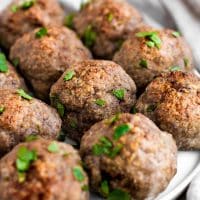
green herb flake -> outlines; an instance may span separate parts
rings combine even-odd
[[[48,147],[48,151],[52,153],[58,153],[60,150],[58,145],[57,142],[54,141],[50,143]]]
[[[34,98],[28,94],[22,89],[18,89],[17,92],[18,95],[27,100],[31,100]]]
[[[108,147],[112,147],[112,142],[106,137],[102,136],[99,140],[103,145],[104,146],[110,148]]]
[[[14,14],[15,13],[19,10],[19,7],[16,5],[12,5],[11,10]]]
[[[147,60],[143,59],[141,59],[141,62],[140,60],[139,65],[143,68],[148,68],[148,65]]]
[[[115,97],[120,100],[124,100],[125,93],[125,89],[115,89],[117,90],[113,90],[113,92],[112,92]]]
[[[37,160],[37,152],[34,150],[30,150],[26,147],[24,146],[20,146],[17,152],[16,166],[18,173],[18,179],[19,183],[23,183],[25,181],[26,177],[26,173],[29,169],[31,164],[32,164],[32,162]]]
[[[89,191],[89,186],[88,185],[84,185],[81,187],[82,191]]]
[[[154,104],[150,105],[149,105],[146,110],[148,113],[155,111],[155,110],[157,107],[157,105],[152,105]]]
[[[107,197],[108,196],[110,191],[108,181],[104,180],[101,184],[100,189],[100,193],[105,197]]]
[[[6,58],[4,54],[2,53],[0,53],[0,72],[6,73],[7,71],[8,73],[8,66]]]
[[[104,150],[102,146],[103,145],[98,144],[94,144],[96,145],[93,145],[92,150],[93,155],[98,156],[103,155],[104,154]]]
[[[184,58],[184,63],[185,67],[188,67],[189,65],[189,59],[188,58]]]
[[[84,181],[85,177],[83,172],[81,168],[79,167],[74,167],[73,170],[73,174],[76,180],[80,182]]]
[[[74,26],[73,22],[75,14],[74,16],[74,13],[72,13],[68,15],[65,17],[64,25],[67,26],[67,27],[72,29]]]
[[[155,46],[154,42],[150,41],[148,41],[147,40],[146,45],[151,48],[155,47]]]
[[[39,139],[39,136],[34,134],[30,134],[32,135],[28,135],[25,139],[26,142],[30,142],[35,141]]]
[[[131,198],[130,194],[120,189],[114,189],[109,195],[107,200],[131,200]]]
[[[18,172],[18,182],[21,183],[25,182],[26,178],[26,173],[22,172]]]
[[[128,124],[121,124],[123,125],[119,125],[119,126],[115,128],[113,137],[114,139],[115,140],[121,139],[119,138],[126,134],[131,130],[131,126]]]
[[[111,125],[115,123],[115,122],[119,120],[120,116],[120,114],[117,114],[115,115],[109,119],[108,120],[107,119],[105,123],[109,125]]]
[[[12,60],[12,64],[16,67],[18,67],[20,62],[20,59],[19,58],[15,58]]]
[[[5,111],[5,107],[1,106],[0,107],[0,114],[1,114]]]
[[[63,104],[59,102],[57,102],[56,107],[58,112],[61,117],[63,117],[65,112],[65,108]]]
[[[138,32],[140,33],[136,33],[136,37],[143,38],[147,39],[146,45],[151,48],[153,47],[157,47],[159,50],[161,47],[162,42],[160,38],[161,37],[159,37],[157,32]]]
[[[101,99],[97,99],[95,102],[97,105],[102,107],[105,106],[106,102],[105,100]]]
[[[118,51],[120,49],[124,42],[124,40],[122,39],[120,39],[115,42],[116,48]]]
[[[181,67],[179,66],[172,66],[168,69],[172,72],[176,71],[180,71],[181,69]]]
[[[64,77],[64,81],[68,81],[72,79],[75,75],[75,72],[73,71],[67,71],[65,76]]]
[[[181,36],[180,32],[176,31],[174,31],[173,33],[172,31],[172,36],[176,37],[176,38]]]
[[[97,35],[95,31],[94,31],[92,26],[90,25],[88,25],[84,32],[82,39],[83,39],[84,44],[88,47],[92,47],[95,43]]]
[[[36,0],[26,0],[22,3],[21,8],[25,10],[26,10],[32,7],[36,2]]]
[[[123,144],[119,144],[115,146],[111,151],[109,155],[109,157],[113,159],[114,158],[120,153],[123,148]]]
[[[115,16],[111,13],[109,13],[107,17],[108,21],[108,22],[112,22],[112,21],[114,17]]]
[[[47,35],[48,33],[48,32],[47,28],[43,27],[41,28],[35,33],[35,37],[38,38],[38,39],[43,37]]]
[[[69,124],[71,128],[76,129],[77,129],[78,125],[78,123],[76,119],[72,119],[70,122],[70,124]]]

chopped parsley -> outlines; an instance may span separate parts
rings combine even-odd
[[[63,117],[65,112],[65,108],[63,104],[59,102],[57,102],[56,107],[58,112],[61,117]]]
[[[108,200],[131,200],[131,197],[129,193],[124,191],[120,189],[115,189],[111,192],[110,193],[107,199]]]
[[[14,5],[11,7],[11,11],[14,13],[16,13],[19,9],[20,8],[16,5]]]
[[[119,50],[123,44],[124,42],[124,40],[122,39],[120,39],[115,42],[116,48],[116,50]]]
[[[106,102],[105,100],[101,99],[97,99],[95,102],[97,105],[102,107],[105,106]]]
[[[79,126],[78,125],[77,119],[73,119],[69,122],[71,123],[69,124],[71,128],[75,129]]]
[[[189,59],[188,58],[184,58],[184,63],[185,67],[188,67],[189,65]]]
[[[39,139],[39,136],[34,134],[30,134],[32,135],[28,135],[25,139],[26,142],[31,142],[36,140]]]
[[[141,59],[141,62],[140,60],[139,65],[143,68],[148,68],[148,65],[147,60],[143,59]]]
[[[52,105],[54,105],[55,108],[56,106],[57,111],[61,117],[63,117],[65,113],[65,108],[63,104],[61,103],[57,94],[53,95],[51,95],[50,98]]]
[[[20,59],[19,58],[15,58],[12,60],[12,64],[16,67],[18,67],[20,62]]]
[[[4,54],[2,53],[0,53],[0,72],[6,73],[7,71],[8,73],[8,66],[6,58]]]
[[[115,89],[117,90],[113,90],[112,92],[115,97],[119,100],[124,100],[125,93],[125,89]]]
[[[57,142],[54,141],[50,143],[48,147],[48,151],[52,153],[58,153],[59,151],[59,147],[57,143]]]
[[[36,0],[25,0],[21,5],[20,7],[25,10],[26,10],[32,7],[36,2]]]
[[[115,123],[115,122],[119,120],[120,114],[117,114],[115,115],[109,119],[107,121],[106,119],[106,124],[111,125]]]
[[[75,72],[73,71],[67,71],[65,76],[64,77],[64,81],[68,81],[72,79],[75,75]]]
[[[131,126],[128,124],[123,124],[119,125],[119,126],[115,128],[113,137],[115,141],[116,140],[119,140],[122,136],[126,134],[131,130]]]
[[[0,107],[0,114],[1,114],[5,111],[5,107],[1,106]]]
[[[47,28],[43,27],[41,28],[35,33],[35,37],[38,38],[38,39],[43,37],[47,35],[48,33],[48,32]]]
[[[172,66],[168,69],[172,72],[176,71],[180,71],[181,69],[181,67],[179,66]]]
[[[115,16],[111,13],[109,13],[107,17],[108,21],[108,22],[112,22],[112,21],[114,17]]]
[[[152,104],[148,106],[146,110],[148,113],[155,111],[155,110],[157,107],[157,105],[154,105]]]
[[[72,13],[68,15],[65,17],[64,25],[67,26],[67,27],[72,29],[74,26],[73,22],[75,14],[74,16],[74,13]]]
[[[23,4],[17,5],[12,5],[11,10],[14,14],[15,13],[21,9],[24,10],[26,10],[32,7],[36,2],[36,0],[26,0],[21,3]]]
[[[157,32],[138,32],[140,33],[136,33],[136,37],[143,38],[147,39],[146,45],[151,48],[155,46],[156,47],[159,49],[161,48],[162,41],[161,41],[160,37],[159,37]]]
[[[92,26],[90,25],[88,25],[85,30],[82,38],[84,43],[87,47],[92,47],[94,44],[96,40],[97,35],[95,31],[94,31]]]
[[[22,89],[18,89],[17,91],[18,95],[27,100],[31,100],[34,98],[28,94]]]
[[[32,163],[32,162],[37,160],[37,152],[34,150],[30,150],[26,147],[25,146],[22,146],[18,149],[17,153],[16,166],[18,173],[18,180],[20,183],[24,182],[26,178],[26,174],[25,173],[29,170],[30,166]]]
[[[74,167],[73,170],[73,174],[75,178],[77,181],[81,182],[85,180],[85,177],[83,172],[81,168],[79,167]]]
[[[110,191],[108,182],[109,181],[105,180],[101,182],[100,191],[101,194],[105,197],[107,197],[108,196]]]
[[[102,136],[99,140],[99,142],[97,144],[93,145],[92,150],[93,155],[99,156],[104,155],[105,155],[113,159],[114,158],[120,153],[123,147],[123,145],[122,144],[118,144],[114,146],[112,142],[106,137]]]
[[[176,38],[181,36],[180,32],[176,31],[174,31],[173,33],[172,31],[172,36],[176,37]]]

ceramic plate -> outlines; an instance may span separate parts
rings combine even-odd
[[[173,179],[170,183],[166,190],[157,197],[156,200],[173,200],[177,198],[186,188],[191,181],[197,174],[200,170],[200,153],[198,152],[183,152],[183,151],[178,153],[178,168],[176,176]],[[80,6],[81,0],[73,0],[75,1],[69,0],[61,0],[62,3],[66,9],[66,11],[75,10],[77,10]],[[1,10],[12,0],[0,0],[0,10]],[[103,199],[94,195],[91,195],[91,200],[101,200]],[[152,19],[147,19],[151,24],[155,24],[158,26],[160,25],[155,23],[157,22],[150,20]],[[130,0],[130,2],[131,4],[131,0]]]

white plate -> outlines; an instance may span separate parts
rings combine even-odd
[[[178,170],[176,175],[170,183],[166,190],[157,197],[156,200],[173,200],[177,198],[186,188],[188,185],[192,180],[200,171],[200,152],[179,152],[178,155]],[[75,1],[69,0],[60,0],[66,8],[66,10],[77,10],[80,6],[81,0],[73,0]],[[1,10],[12,0],[0,0],[0,10]],[[92,194],[91,200],[101,200],[103,199]],[[159,26],[155,21],[152,21],[152,19],[148,19],[148,23]]]

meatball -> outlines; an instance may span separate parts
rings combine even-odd
[[[39,139],[34,141],[23,143],[17,146],[8,154],[0,160],[0,199],[3,200],[43,200],[89,200],[89,194],[86,190],[88,186],[88,179],[80,164],[81,164],[81,159],[76,150],[71,146],[67,144],[41,139]]]
[[[25,1],[18,0],[14,0],[0,15],[0,43],[4,48],[9,49],[17,39],[23,35],[23,34],[31,31],[38,27],[42,26],[55,25],[62,25],[64,17],[64,12],[61,8],[57,1],[58,0],[23,0]]]
[[[0,53],[0,89],[13,89],[22,88],[26,90],[27,90],[25,83],[23,79],[17,72],[13,66],[7,61],[5,55],[2,53]]]
[[[106,197],[110,196],[123,194],[127,196],[132,196],[132,199],[142,200],[146,199],[150,200],[155,199],[156,196],[166,188],[170,181],[176,173],[177,149],[175,142],[171,135],[158,129],[153,122],[141,114],[131,115],[133,114],[124,113],[126,114],[120,114],[95,124],[86,132],[82,138],[80,152],[89,174],[92,189]]]
[[[91,48],[95,56],[103,58],[112,58],[115,51],[119,48],[121,44],[128,36],[130,32],[134,30],[136,26],[142,22],[142,19],[138,11],[133,7],[123,0],[93,0],[83,6],[82,10],[75,16],[74,20],[74,26],[86,45]]]
[[[52,108],[39,100],[33,98],[26,93],[22,89],[14,90],[5,90],[1,89],[0,92],[0,144],[1,142],[0,149],[0,154],[2,155],[7,152],[20,142],[24,140],[29,134],[39,135],[45,138],[50,139],[55,139],[58,135],[60,131],[61,127],[61,120],[55,109]]]
[[[134,80],[136,83],[137,87],[141,90],[157,76],[166,71],[172,71],[178,68],[183,71],[190,71],[193,67],[193,62],[191,50],[184,39],[179,33],[172,30],[160,30],[145,26],[141,26],[141,27],[137,29],[131,34],[130,38],[126,40],[119,51],[115,55],[113,59],[116,63],[120,64],[125,70]]]
[[[136,110],[144,114],[154,121],[162,130],[167,131],[172,134],[176,141],[179,148],[187,150],[192,149],[196,149],[200,150],[200,80],[194,75],[189,73],[179,72],[172,72],[163,74],[150,83],[145,92],[141,96],[137,102],[136,106]]]
[[[111,61],[87,60],[71,66],[52,87],[50,94],[52,105],[57,108],[63,119],[63,128],[71,138],[80,141],[83,132],[89,128],[94,123],[110,116],[111,115],[121,112],[129,112],[131,108],[134,104],[136,99],[135,95],[136,91],[135,83],[120,66]]]
[[[18,58],[19,60],[19,66],[21,70],[32,85],[34,90],[39,98],[44,99],[48,98],[51,85],[55,82],[70,65],[76,62],[91,58],[90,52],[85,48],[81,42],[77,37],[74,32],[64,27],[52,27],[45,29],[46,28],[37,29],[23,36],[22,38],[18,39],[11,49],[10,56],[11,60]]]

